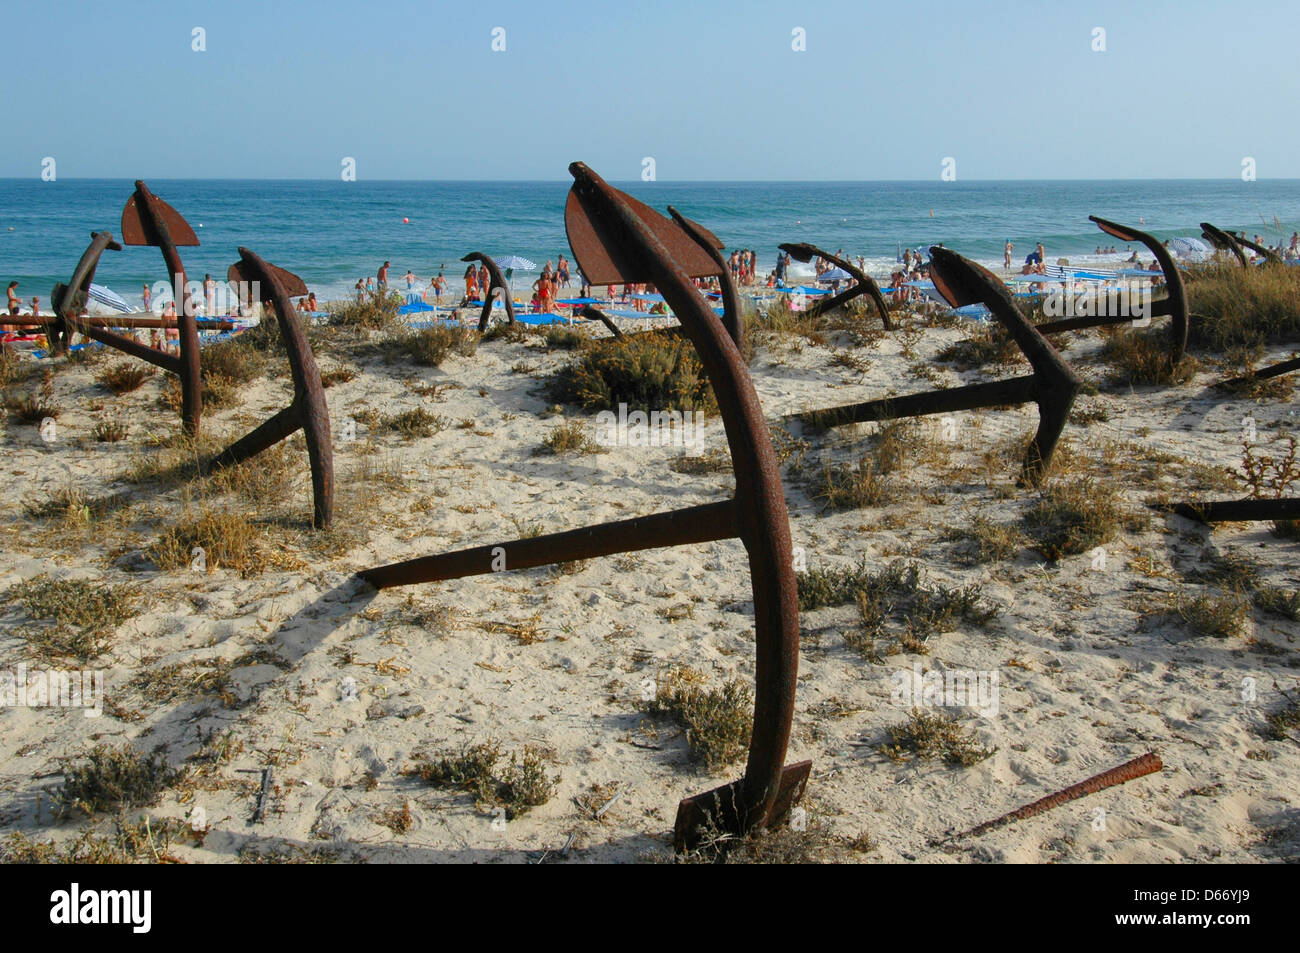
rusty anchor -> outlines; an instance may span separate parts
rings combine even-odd
[[[1010,334],[1033,368],[1033,375],[869,401],[830,409],[804,412],[792,416],[815,430],[852,424],[1032,402],[1038,405],[1039,426],[1026,452],[1022,470],[1022,481],[1037,486],[1045,475],[1074,400],[1083,382],[1030,322],[1018,311],[1005,286],[990,271],[947,249],[934,245],[931,250],[931,276],[938,290],[953,304],[983,302]]]
[[[1161,266],[1167,290],[1166,296],[1151,303],[1151,317],[1169,316],[1171,320],[1169,331],[1169,356],[1172,367],[1182,360],[1188,340],[1188,316],[1186,292],[1179,269],[1167,250],[1159,240],[1145,232],[1094,216],[1088,216],[1103,231],[1128,243],[1139,242],[1147,246]],[[1036,326],[1039,333],[1046,334],[1126,323],[1133,320],[1132,316],[1118,315],[1090,315],[1041,323]]]
[[[306,439],[313,489],[313,527],[326,530],[332,522],[334,495],[333,460],[329,416],[319,369],[301,326],[296,319],[291,297],[306,294],[305,284],[296,275],[270,264],[248,249],[239,247],[240,261],[230,266],[227,278],[232,282],[252,283],[259,291],[263,303],[272,305],[286,347],[294,388],[292,403],[203,465],[206,473],[241,463],[301,429]]]
[[[889,315],[888,306],[877,283],[868,275],[849,261],[828,253],[810,243],[787,243],[777,246],[802,263],[809,263],[815,256],[830,261],[851,275],[856,283],[846,290],[811,305],[805,313],[808,317],[813,318],[829,312],[864,294],[870,296],[880,316],[885,330],[893,330],[894,326]]]
[[[1269,265],[1284,265],[1284,261],[1276,252],[1251,240],[1246,239],[1244,235],[1220,229],[1208,222],[1201,222],[1200,226],[1204,237],[1217,248],[1232,252],[1243,268],[1251,266],[1244,249],[1248,249],[1261,255]]]
[[[83,256],[69,285],[57,285],[52,294],[52,303],[58,318],[49,331],[52,352],[66,352],[68,335],[71,330],[178,375],[181,384],[183,429],[187,434],[196,435],[199,431],[201,414],[201,379],[197,323],[185,291],[186,277],[177,246],[198,246],[199,242],[191,227],[175,209],[151,193],[143,181],[136,180],[136,190],[123,209],[121,222],[124,245],[154,245],[160,248],[176,289],[184,295],[176,320],[180,354],[174,355],[143,345],[96,322],[81,319],[79,315],[101,254],[106,249],[122,249],[109,233],[92,233],[92,242]]]
[[[744,778],[680,802],[675,825],[675,844],[679,850],[698,845],[707,827],[736,835],[778,822],[804,792],[812,762],[784,765],[792,722],[798,662],[798,606],[787,511],[776,458],[756,394],[735,340],[689,279],[712,274],[717,264],[696,238],[708,232],[672,221],[610,186],[582,162],[568,167],[575,180],[566,205],[566,228],[575,259],[593,284],[651,281],[671,304],[707,371],[716,395],[734,462],[736,492],[733,499],[559,533],[425,557],[363,571],[360,576],[379,589],[488,573],[503,555],[506,568],[517,569],[647,549],[740,538],[748,551],[756,630],[756,685],[753,729]]]
[[[495,295],[499,294],[503,301],[508,323],[515,324],[515,318],[510,290],[498,266],[490,256],[480,252],[472,252],[462,257],[461,261],[466,262],[478,261],[486,267],[489,273],[489,288],[483,291],[483,305],[478,327],[480,333],[486,332],[489,325]]]

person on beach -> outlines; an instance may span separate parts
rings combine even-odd
[[[537,313],[550,313],[551,279],[549,272],[544,272],[533,284],[533,289],[536,293],[534,301]]]
[[[390,265],[390,261],[385,261],[378,270],[376,285],[377,294],[382,297],[386,296],[388,285],[388,272]]]
[[[1005,244],[1004,251],[1004,266],[1005,270],[1010,270],[1012,266],[1012,255],[1014,248],[1013,243],[1008,239]]]
[[[307,311],[310,313],[315,313],[318,309],[318,305],[316,296],[314,292],[310,292],[306,300],[307,304]]]
[[[10,282],[7,288],[7,311],[10,316],[18,316],[21,310],[21,300],[16,293],[19,283],[17,280]]]
[[[480,294],[483,295],[485,301],[490,293],[491,287],[491,280],[489,272],[485,265],[480,265],[478,272],[478,282]]]
[[[178,330],[175,326],[177,315],[174,301],[168,301],[162,311],[161,317],[165,327],[152,330],[150,344],[154,348],[168,353],[172,353],[171,341],[178,338]]]
[[[467,267],[464,278],[466,288],[465,297],[463,304],[467,305],[478,297],[478,273],[472,263]]]
[[[357,281],[355,286],[356,300],[358,304],[364,303],[365,299],[365,287],[363,279],[359,278]]]
[[[215,314],[216,308],[216,284],[210,273],[205,275],[203,287],[205,302],[205,315],[209,317]]]

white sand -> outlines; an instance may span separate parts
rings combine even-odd
[[[0,709],[0,831],[64,840],[109,818],[51,826],[46,790],[58,787],[61,760],[99,741],[161,747],[177,765],[210,733],[230,731],[243,750],[185,796],[169,789],[150,814],[181,819],[200,806],[212,828],[203,845],[172,847],[186,861],[232,861],[240,849],[329,850],[342,859],[381,861],[523,861],[574,840],[569,859],[624,862],[667,846],[678,799],[740,776],[743,763],[711,776],[689,764],[683,737],[637,712],[643,683],[674,663],[753,682],[753,626],[747,566],[738,540],[591,561],[574,573],[540,569],[371,593],[351,573],[378,563],[514,538],[530,526],[555,531],[726,498],[732,477],[673,472],[674,448],[616,448],[596,456],[533,456],[555,423],[593,415],[546,416],[537,378],[570,358],[528,343],[491,342],[434,370],[370,361],[361,375],[326,392],[335,429],[368,406],[385,413],[416,406],[474,426],[408,442],[389,434],[336,445],[340,527],[359,532],[357,546],[330,558],[284,546],[302,565],[244,578],[229,570],[157,572],[139,555],[183,501],[117,480],[150,431],[175,430],[176,416],[157,407],[158,379],[119,399],[92,382],[104,362],[55,375],[59,439],[46,445],[32,426],[4,423],[2,588],[40,574],[142,583],[148,609],[119,629],[103,667],[111,711],[139,711],[138,721],[53,709]],[[1035,500],[1004,460],[984,468],[980,455],[1031,434],[1037,413],[1030,407],[957,414],[952,446],[929,419],[936,460],[903,473],[904,499],[887,507],[828,514],[808,499],[805,480],[785,469],[793,539],[813,568],[915,558],[933,584],[979,584],[1000,615],[987,630],[965,625],[929,639],[929,655],[894,654],[873,665],[840,637],[857,623],[853,606],[807,612],[790,761],[814,760],[806,807],[836,837],[868,833],[880,846],[859,860],[1144,862],[1296,858],[1300,753],[1294,741],[1264,740],[1262,721],[1296,685],[1296,624],[1257,610],[1247,632],[1225,639],[1194,635],[1173,621],[1142,627],[1138,616],[1165,592],[1202,590],[1183,576],[1208,554],[1237,549],[1259,562],[1270,585],[1296,588],[1295,543],[1271,538],[1262,524],[1223,525],[1212,533],[1172,517],[1112,540],[1103,571],[1085,553],[1050,564],[1027,548],[1011,561],[966,567],[944,531],[977,515],[1011,523]],[[1105,408],[1111,420],[1067,428],[1063,447],[1077,480],[1085,469],[1118,485],[1133,511],[1160,490],[1180,498],[1211,470],[1238,463],[1241,416],[1251,412],[1265,441],[1289,416],[1288,403],[1230,400],[1205,387],[1220,375],[1204,367],[1190,386],[1083,397],[1077,407]],[[968,769],[931,761],[892,763],[877,748],[906,713],[891,702],[891,674],[914,665],[999,672],[999,714],[959,713],[997,753]],[[872,362],[865,376],[828,365],[830,350],[793,339],[760,349],[750,369],[769,420],[792,411],[929,388],[906,370],[963,334],[932,328],[917,336],[915,358],[902,357],[898,332],[861,354]],[[560,780],[555,798],[501,828],[466,795],[433,790],[402,774],[415,754],[494,738],[508,750],[543,745]],[[930,839],[989,819],[1153,749],[1165,770],[972,840],[956,853],[927,845]],[[127,685],[142,670],[215,657],[232,659],[262,647],[280,654],[288,670],[261,663],[236,670],[229,700],[192,693],[158,704]],[[126,492],[136,501],[132,520],[65,532],[24,514],[23,506],[71,482],[93,497]],[[287,384],[269,380],[249,390],[242,408],[207,414],[204,427],[235,436],[285,404]],[[346,505],[365,461],[399,472],[406,484],[361,512]],[[0,611],[0,668],[40,666],[13,627],[25,619],[12,603]],[[131,408],[127,440],[105,445],[88,439],[97,405]],[[596,784],[622,795],[598,821],[573,801]],[[276,792],[264,823],[250,824],[262,770],[273,765]],[[1079,335],[1063,353],[1093,380],[1104,370],[1086,361],[1098,338]],[[305,453],[297,450],[296,516],[311,512]],[[527,646],[492,625],[532,620],[544,638]],[[822,442],[843,457],[866,444],[867,427]],[[409,802],[414,827],[397,835],[376,818]],[[445,606],[448,624],[415,626],[401,620]],[[1158,450],[1207,469],[1171,463],[1134,469]],[[449,384],[436,398],[418,396],[409,384]],[[712,420],[708,446],[726,447],[719,421]],[[1242,702],[1242,679],[1255,679],[1257,701]],[[985,378],[941,371],[946,386]],[[1102,447],[1115,440],[1126,445],[1106,464]],[[354,678],[360,697],[345,701],[344,678]],[[1200,484],[1214,498],[1242,495]]]

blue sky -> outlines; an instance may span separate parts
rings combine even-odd
[[[6,4],[3,32],[7,66],[0,74],[6,135],[0,177],[39,176],[43,157],[55,157],[59,177],[337,178],[343,157],[354,157],[358,179],[566,179],[567,162],[580,157],[612,179],[637,179],[645,156],[653,157],[659,180],[861,180],[938,178],[946,156],[962,179],[1234,178],[1251,156],[1260,178],[1300,178],[1299,71],[1300,6],[1293,2],[947,2],[575,2],[377,3],[339,2],[57,2]],[[491,50],[495,27],[505,28],[505,51]],[[805,30],[806,51],[792,50],[793,29]],[[1105,52],[1092,51],[1095,27],[1105,29]],[[205,30],[206,51],[192,50],[194,28]]]

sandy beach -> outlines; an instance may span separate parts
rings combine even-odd
[[[117,397],[95,379],[124,357],[88,348],[89,357],[41,362],[28,388],[50,367],[46,399],[60,409],[54,440],[10,414],[3,423],[0,504],[0,669],[87,668],[104,673],[103,714],[47,707],[0,707],[0,834],[60,845],[113,828],[113,812],[54,819],[53,799],[67,765],[96,745],[129,743],[185,771],[144,814],[177,823],[168,853],[190,863],[262,860],[549,862],[668,860],[677,801],[741,776],[743,760],[711,770],[691,761],[682,728],[645,712],[645,696],[676,666],[694,669],[710,687],[754,678],[753,613],[743,546],[735,540],[375,592],[353,574],[381,563],[725,499],[734,489],[721,422],[705,418],[703,454],[672,446],[602,446],[599,452],[548,453],[546,439],[566,423],[595,438],[595,414],[549,399],[544,380],[575,357],[536,333],[487,341],[432,368],[384,357],[381,331],[315,339],[328,390],[338,489],[336,528],[315,533],[302,435],[255,460],[240,479],[189,476],[161,374]],[[1038,423],[1033,405],[922,418],[892,432],[907,446],[880,505],[833,511],[811,490],[819,466],[856,460],[877,443],[881,424],[806,435],[786,414],[1024,372],[1024,365],[960,371],[936,355],[970,335],[972,324],[910,316],[901,330],[860,338],[759,331],[749,369],[780,454],[798,570],[915,567],[924,588],[971,591],[987,619],[951,618],[918,636],[896,615],[864,642],[861,609],[851,604],[804,610],[795,726],[787,761],[813,760],[801,824],[788,845],[797,857],[868,862],[1268,862],[1300,858],[1300,754],[1293,738],[1270,737],[1266,720],[1297,690],[1296,621],[1250,603],[1223,635],[1195,630],[1180,606],[1240,590],[1296,590],[1295,541],[1274,539],[1260,522],[1207,527],[1150,509],[1151,500],[1241,497],[1242,421],[1250,417],[1261,451],[1278,454],[1294,417],[1288,400],[1230,397],[1208,387],[1224,374],[1204,361],[1187,384],[1129,389],[1107,385],[1096,330],[1057,336],[1061,353],[1087,382],[1058,450],[1056,482],[1110,487],[1121,512],[1117,532],[1100,547],[1050,561],[1018,532],[1040,492],[1015,485],[1020,450]],[[995,706],[945,708],[987,754],[967,765],[888,753],[889,730],[910,717],[895,690],[907,673],[996,672]],[[49,629],[14,597],[14,586],[45,578],[129,587],[137,609],[106,633],[105,653],[82,666],[41,652],[36,634]],[[510,819],[472,794],[425,784],[414,771],[423,758],[491,741],[508,757],[529,749],[555,785],[548,800]],[[158,539],[204,512],[239,513],[254,534],[240,557],[160,569]],[[220,447],[284,407],[292,395],[281,353],[225,407],[204,412],[204,446]],[[1164,770],[980,836],[942,840],[1152,750]],[[425,435],[404,434],[392,419],[419,409],[434,418]],[[108,418],[125,424],[123,440],[98,441],[93,429]],[[1260,363],[1291,356],[1275,346]]]

